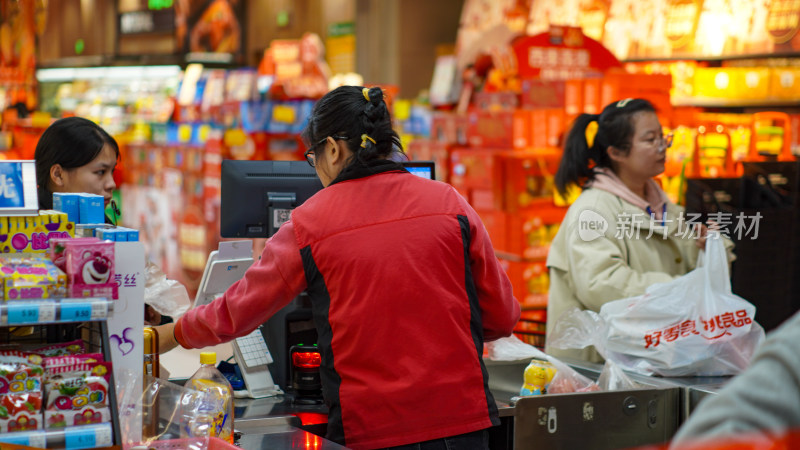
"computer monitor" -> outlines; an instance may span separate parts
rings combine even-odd
[[[291,211],[323,188],[314,168],[310,167],[306,161],[257,161],[223,160],[221,170],[221,192],[220,235],[226,238],[264,238],[271,237],[283,223],[289,220]]]
[[[435,163],[432,161],[405,161],[401,164],[411,173],[418,176],[429,179],[435,180]]]

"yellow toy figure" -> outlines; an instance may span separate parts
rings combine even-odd
[[[547,388],[558,370],[550,362],[533,359],[524,371],[524,383],[520,391],[520,396],[527,396],[542,395],[547,393]]]

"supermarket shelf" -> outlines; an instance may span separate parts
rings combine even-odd
[[[725,61],[744,60],[756,60],[769,59],[788,58],[788,59],[800,57],[800,53],[788,51],[790,52],[760,53],[736,55],[715,56],[681,55],[675,55],[667,57],[647,58],[630,58],[621,60],[622,63],[647,62],[656,62],[661,61],[665,62],[674,61],[684,61],[688,60],[695,61],[717,61],[721,62]]]
[[[57,448],[78,449],[112,446],[114,433],[111,423],[103,423],[89,425],[74,426],[58,429],[13,432],[0,435],[0,442],[11,444],[23,445],[38,448]]]
[[[734,108],[757,107],[769,108],[776,107],[784,108],[787,107],[796,107],[800,108],[800,100],[776,100],[754,99],[724,99],[702,98],[691,98],[689,99],[673,99],[672,104],[677,107],[690,107],[713,108]]]
[[[0,326],[33,325],[55,323],[68,323],[92,321],[103,321],[108,318],[113,310],[113,303],[105,298],[64,298],[58,299],[14,300],[0,304]]]

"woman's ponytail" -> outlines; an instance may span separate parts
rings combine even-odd
[[[567,136],[561,161],[555,177],[555,184],[558,191],[562,196],[566,196],[567,191],[570,185],[575,184],[581,186],[587,181],[593,179],[593,171],[591,167],[592,155],[592,150],[587,141],[587,129],[591,123],[598,120],[599,116],[591,114],[580,114],[575,120]]]

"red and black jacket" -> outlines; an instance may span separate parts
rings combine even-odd
[[[292,212],[292,217],[267,244],[261,258],[221,299],[187,313],[176,325],[176,336],[183,346],[196,347],[211,345],[248,333],[305,289],[310,296],[322,359],[323,390],[329,410],[328,438],[353,448],[388,447],[466,433],[498,424],[497,408],[488,387],[488,377],[482,361],[483,342],[510,334],[521,313],[508,279],[495,256],[488,235],[476,213],[450,185],[413,176],[396,163],[381,161],[347,169],[331,184]]]

